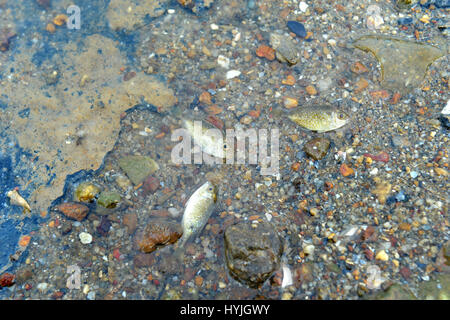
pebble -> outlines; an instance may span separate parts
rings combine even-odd
[[[45,293],[47,291],[48,287],[48,283],[42,282],[44,283],[40,283],[37,285],[37,289],[38,289],[40,293]]]
[[[305,38],[307,34],[306,30],[303,24],[292,20],[287,22],[287,26],[291,32],[295,33],[298,36],[302,38]]]
[[[298,106],[298,102],[295,98],[287,97],[283,99],[283,102],[285,107],[289,109],[294,108]]]
[[[82,244],[89,244],[91,243],[93,238],[92,239],[92,235],[86,232],[82,232],[79,234],[79,238]]]
[[[61,212],[62,213],[67,217],[78,221],[82,221],[87,215],[89,211],[89,207],[83,204],[79,203],[71,202],[67,202],[56,206],[54,209]]]
[[[316,95],[317,93],[317,91],[313,85],[308,85],[305,89],[308,94],[311,95]]]
[[[303,149],[307,155],[314,159],[315,160],[319,160],[323,158],[327,154],[330,144],[330,140],[320,137],[319,138],[315,138],[309,141],[305,144]]]
[[[307,8],[308,8],[308,4],[307,4],[303,1],[302,0],[299,4],[299,8],[301,12],[306,12]]]
[[[226,79],[232,79],[239,76],[241,73],[240,71],[236,70],[231,70],[226,73]]]
[[[230,62],[229,58],[226,57],[222,55],[219,55],[217,59],[217,61],[218,65],[226,69],[230,68],[229,67]]]
[[[387,261],[389,260],[389,256],[387,254],[384,250],[380,250],[376,255],[376,257],[375,255],[376,260]]]
[[[403,18],[399,18],[397,21],[399,25],[409,25],[413,23],[413,19],[410,17],[401,17]]]
[[[327,78],[320,80],[317,83],[318,88],[320,91],[324,91],[328,90],[331,86],[332,85],[332,81],[331,78],[327,77]]]

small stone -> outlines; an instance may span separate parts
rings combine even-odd
[[[311,95],[316,95],[317,93],[317,91],[313,85],[308,85],[305,89],[308,94]]]
[[[63,203],[53,208],[58,211],[59,211],[65,215],[67,217],[78,221],[82,221],[87,215],[89,211],[89,207],[83,204],[74,202],[66,202],[68,203]]]
[[[42,282],[44,283],[39,283],[36,288],[37,288],[40,293],[45,293],[47,291],[48,287],[48,283]]]
[[[49,33],[54,33],[56,30],[55,25],[52,23],[48,23],[46,27],[46,31],[51,32]]]
[[[308,245],[303,248],[303,251],[305,254],[310,256],[314,254],[314,249],[315,249],[314,245],[310,244],[312,245]]]
[[[307,4],[303,1],[302,0],[299,4],[299,8],[301,12],[306,12],[307,8],[308,8],[308,4]]]
[[[283,248],[283,244],[281,238],[271,224],[266,222],[260,222],[256,224],[249,221],[229,226],[224,233],[225,252],[226,264],[231,275],[240,282],[246,284],[252,288],[256,288],[262,284],[278,269]]]
[[[107,216],[102,216],[101,219],[100,224],[96,227],[96,231],[102,236],[107,236],[112,224],[111,223]]]
[[[157,178],[151,175],[144,180],[142,188],[144,196],[145,195],[147,195],[155,193],[159,188],[160,186],[160,180]]]
[[[375,257],[377,261],[378,260],[383,261],[387,261],[389,260],[389,256],[387,254],[384,250],[382,250],[378,252]]]
[[[314,207],[310,209],[309,212],[311,215],[312,216],[316,216],[318,214],[319,210],[316,208]]]
[[[319,160],[323,158],[327,153],[329,149],[330,145],[330,140],[321,137],[319,138],[315,138],[309,141],[304,145],[303,149],[307,155],[314,159],[315,160]]]
[[[380,204],[384,204],[388,195],[390,192],[392,187],[390,183],[386,181],[382,181],[382,180],[376,177],[374,180],[376,184],[376,187],[372,191],[373,194],[377,195]]]
[[[158,164],[152,158],[144,156],[136,155],[127,156],[122,158],[118,161],[121,168],[126,174],[130,179],[134,185],[138,185],[148,176],[159,170]]]
[[[111,209],[116,207],[117,205],[121,200],[120,194],[116,192],[110,191],[103,191],[99,196],[97,202],[97,204],[105,208]]]
[[[182,232],[181,228],[179,224],[164,220],[160,219],[152,219],[142,230],[137,233],[134,240],[138,249],[145,253],[149,253],[155,251],[157,246],[175,243],[181,236]]]
[[[79,238],[82,244],[90,244],[92,241],[93,240],[92,235],[86,232],[82,232],[79,234]]]
[[[229,67],[230,62],[229,58],[226,57],[222,55],[219,55],[217,59],[217,64],[222,67],[226,69],[230,68]]]
[[[298,106],[298,101],[294,98],[289,97],[285,97],[283,100],[283,102],[284,106],[288,109],[294,108]]]
[[[232,79],[239,76],[241,73],[240,71],[236,70],[231,70],[226,73],[226,79]]]
[[[16,282],[19,284],[24,284],[25,282],[33,277],[33,272],[31,267],[29,266],[24,266],[26,267],[22,267],[16,271]],[[0,286],[1,288],[1,283]]]
[[[68,19],[68,16],[64,14],[60,14],[58,15],[53,19],[53,23],[57,26],[62,26],[64,23],[65,25]]]
[[[301,38],[305,38],[307,34],[306,30],[303,24],[296,21],[288,21],[287,23],[287,27],[288,27],[290,31],[297,35],[297,36]]]
[[[135,213],[127,213],[129,214],[125,214],[123,218],[123,223],[127,228],[128,233],[131,234],[136,230],[138,221],[137,216]]]
[[[288,75],[285,80],[284,78],[282,81],[282,84],[292,86],[295,84],[295,79],[292,75]]]
[[[345,163],[341,165],[340,169],[340,173],[345,177],[349,176],[354,174],[354,170],[351,167],[347,166]]]
[[[208,91],[204,91],[199,97],[199,102],[200,102],[207,105],[211,105],[212,103],[212,99],[211,95]]]
[[[203,277],[199,275],[195,277],[194,281],[196,285],[196,286],[201,287],[203,283]]]
[[[350,68],[353,73],[360,74],[365,73],[369,71],[361,62],[358,61],[353,64],[352,65]]]
[[[256,51],[256,55],[259,57],[263,57],[271,61],[275,59],[275,50],[272,48],[266,45],[260,45],[257,49]]]
[[[355,86],[355,90],[354,88],[355,93],[359,93],[361,92],[368,87],[369,84],[367,80],[363,78],[361,78],[356,82]]]
[[[133,259],[134,266],[138,268],[147,267],[151,266],[154,263],[155,259],[154,255],[152,255],[144,253],[138,253]]]
[[[0,276],[0,289],[3,287],[8,287],[12,286],[15,282],[15,275],[14,275],[10,273],[5,273]]]
[[[319,91],[323,92],[328,90],[332,85],[332,81],[331,78],[328,77],[324,79],[318,81],[317,84]]]
[[[443,168],[435,167],[434,170],[438,176],[446,176],[448,175],[448,171],[447,170]]]
[[[64,235],[68,234],[72,229],[72,223],[69,221],[64,221],[61,226],[61,234]]]
[[[115,180],[116,183],[122,190],[126,191],[131,185],[131,181],[126,177],[122,175],[118,175]]]
[[[94,197],[100,192],[100,188],[93,184],[89,182],[84,182],[80,184],[79,184],[75,192],[75,200],[79,202],[89,202],[93,201]]]

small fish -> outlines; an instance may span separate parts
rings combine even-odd
[[[226,142],[224,141],[222,131],[212,126],[210,126],[203,121],[197,120],[196,121],[185,119],[183,124],[190,134],[195,144],[199,146],[203,152],[218,158],[225,158],[226,154]],[[196,131],[195,129],[202,127]],[[217,132],[217,135],[213,134]]]
[[[31,208],[27,202],[18,192],[17,188],[15,188],[7,193],[7,195],[10,199],[10,203],[13,205],[16,205],[21,206],[24,208],[23,213],[31,212]]]
[[[297,124],[307,129],[319,132],[324,132],[334,130],[339,128],[347,124],[350,119],[348,114],[333,107],[329,106],[319,105],[321,106],[311,106],[305,107],[295,113],[290,115],[289,118]]]
[[[214,210],[217,199],[217,189],[211,182],[207,181],[193,193],[187,202],[185,208],[182,220],[183,235],[179,241],[179,244],[174,255],[180,256],[183,248],[187,241],[197,234],[203,229]]]

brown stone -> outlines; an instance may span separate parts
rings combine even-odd
[[[149,253],[154,251],[159,246],[176,243],[175,242],[181,237],[182,233],[181,226],[176,223],[161,219],[152,219],[144,228],[143,230],[138,231],[135,237],[135,244],[139,250],[145,253]]]
[[[0,276],[0,288],[4,287],[8,287],[12,286],[15,282],[15,275],[9,273],[5,273]]]
[[[357,74],[361,74],[369,71],[362,63],[358,61],[353,64],[350,69],[351,69],[351,71]]]
[[[160,180],[157,178],[151,175],[150,174],[143,182],[143,187],[142,185],[143,194],[146,195],[155,193],[160,186]]]
[[[309,141],[305,144],[303,149],[307,155],[315,160],[319,160],[323,158],[327,154],[330,144],[330,140],[327,139],[322,137],[318,137],[320,138],[315,138]]]
[[[134,233],[137,227],[137,215],[134,213],[127,213],[129,214],[125,214],[123,218],[123,223],[127,228],[128,233],[130,234]]]
[[[54,209],[60,212],[70,219],[73,219],[78,221],[82,221],[87,215],[89,211],[89,208],[85,205],[81,203],[71,202],[67,202],[56,206]]]
[[[144,267],[148,267],[152,265],[154,263],[155,259],[153,255],[151,254],[139,253],[133,258],[134,266],[138,268]]]

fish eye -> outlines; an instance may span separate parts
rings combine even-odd
[[[347,118],[346,114],[344,113],[339,113],[338,116],[339,119],[343,120]]]

